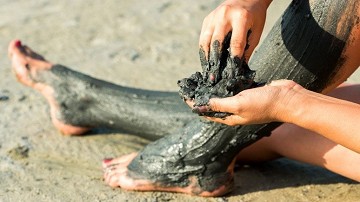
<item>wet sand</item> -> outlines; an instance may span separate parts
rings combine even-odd
[[[17,83],[11,71],[7,53],[7,46],[11,39],[19,38],[52,61],[60,63],[92,76],[126,86],[167,91],[178,91],[176,81],[200,69],[197,45],[202,19],[222,1],[216,0],[180,1],[160,0],[151,2],[142,0],[131,1],[127,0],[118,1],[112,0],[95,2],[82,0],[75,1],[67,0],[55,3],[48,0],[28,1],[12,1],[0,0],[0,45],[0,187],[0,201],[277,201],[357,201],[360,197],[360,185],[342,177],[319,168],[284,159],[257,165],[236,168],[236,189],[228,196],[216,198],[205,198],[162,192],[128,192],[106,186],[102,180],[101,159],[109,157],[113,157],[140,150],[150,141],[123,132],[98,129],[83,137],[65,137],[54,129],[49,118],[49,108],[40,94]],[[268,23],[265,29],[265,34],[290,0],[274,2],[268,14]],[[360,81],[359,72],[348,80],[353,82]]]

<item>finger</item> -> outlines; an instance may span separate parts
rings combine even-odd
[[[221,52],[223,47],[224,40],[228,33],[230,33],[232,28],[230,23],[228,23],[225,21],[221,19],[216,23],[216,27],[214,29],[213,34],[211,40],[211,51],[214,51]],[[211,58],[211,55],[210,56]]]
[[[236,114],[238,114],[240,110],[238,106],[242,106],[242,101],[241,96],[237,96],[239,95],[225,98],[216,98],[210,99],[209,103],[209,107],[212,111],[221,112],[226,112]]]
[[[224,124],[231,126],[242,125],[246,124],[246,120],[241,117],[237,115],[231,115],[224,118],[207,117],[206,117],[208,120]]]
[[[210,51],[210,46],[211,40],[213,33],[214,29],[214,25],[212,23],[213,17],[211,14],[205,18],[203,22],[199,40],[199,45],[200,51],[199,51],[201,60],[203,57],[204,61],[207,61],[209,57],[208,56],[208,55]],[[202,60],[201,62],[203,62]]]
[[[247,44],[245,48],[244,57],[245,55],[245,60],[248,62],[257,45],[258,45],[260,40],[261,32],[253,31],[252,31],[247,40]]]
[[[248,36],[247,41],[247,45],[246,45],[244,54],[246,61],[250,61],[249,60],[253,52],[257,46],[260,40],[261,35],[262,31],[263,30],[250,30]]]
[[[230,32],[231,28],[230,24],[226,24],[226,22],[222,21],[220,21],[215,28],[214,31],[211,41],[211,48],[209,58],[210,67],[209,72],[209,81],[212,83],[217,83],[220,78],[220,59],[223,53],[224,42],[226,35]]]
[[[240,20],[236,20],[232,22],[232,28],[233,26],[232,34],[230,42],[230,48],[231,56],[235,57],[239,57],[241,58],[243,56],[244,52],[247,42],[247,36],[249,28],[248,26],[245,18],[237,18]]]

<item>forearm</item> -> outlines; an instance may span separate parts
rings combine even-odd
[[[308,91],[309,90],[304,90],[297,94],[299,95],[294,99],[285,107],[288,115],[284,118],[283,122],[289,122],[310,130],[322,135],[327,138],[352,150],[360,153],[360,132],[359,128],[360,112],[360,105],[355,103]]]

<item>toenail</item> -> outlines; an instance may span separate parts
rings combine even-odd
[[[103,159],[103,162],[106,164],[110,162],[111,160],[112,162],[112,158],[105,158],[107,159]]]
[[[21,47],[22,45],[20,40],[17,40],[15,43],[16,48],[17,47]]]

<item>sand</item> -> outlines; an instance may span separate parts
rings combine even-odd
[[[215,198],[204,198],[171,193],[157,192],[139,193],[110,188],[102,181],[101,159],[108,157],[114,157],[139,150],[147,144],[148,140],[121,132],[99,129],[86,136],[78,137],[64,137],[53,127],[49,118],[49,109],[43,97],[38,93],[17,83],[11,71],[7,53],[7,46],[11,39],[19,38],[51,61],[69,66],[78,71],[122,85],[150,89],[169,91],[177,91],[176,81],[200,69],[197,45],[202,19],[222,1],[216,0],[183,0],[179,1],[161,0],[154,1],[136,0],[108,0],[104,1],[68,0],[58,1],[40,0],[35,1],[15,0],[0,0],[0,120],[0,201],[277,201],[360,201],[360,185],[323,169],[284,159],[252,166],[238,168],[236,172],[236,188],[229,196]],[[265,34],[290,0],[275,1],[269,12]],[[349,79],[353,81],[359,80],[358,74]]]

